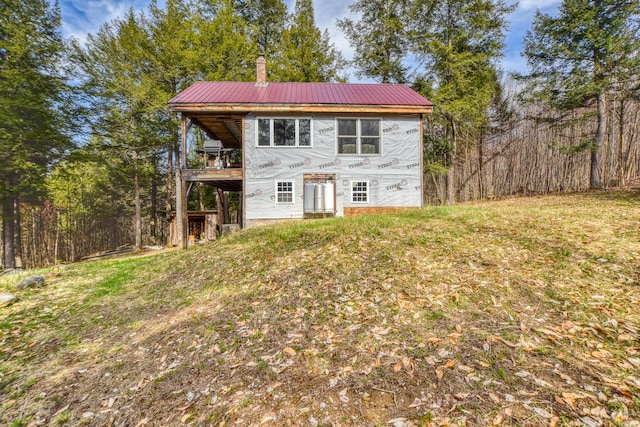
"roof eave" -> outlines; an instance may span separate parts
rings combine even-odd
[[[174,112],[191,113],[279,113],[370,113],[374,114],[378,113],[397,114],[422,114],[431,113],[433,109],[432,105],[364,105],[342,104],[240,104],[222,104],[200,103],[169,103],[169,109]]]

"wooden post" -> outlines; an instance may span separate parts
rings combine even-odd
[[[217,204],[218,226],[223,227],[221,226],[227,222],[225,222],[224,209],[224,202],[223,204],[224,197],[224,193],[222,189],[217,187],[216,186]]]
[[[243,229],[246,227],[246,168],[245,160],[246,158],[246,121],[244,116],[242,119],[242,131],[241,142],[242,160],[241,158],[242,166],[242,190],[240,194],[239,206],[241,207],[240,228]]]
[[[181,143],[176,156],[179,164],[176,170],[176,219],[178,239],[178,246],[184,249],[188,248],[188,213],[188,199],[183,176],[183,170],[187,168],[186,156],[187,140],[187,133],[190,126],[187,126],[187,120],[185,116],[181,115]]]
[[[182,212],[183,199],[184,197],[182,182],[182,167],[177,167],[175,172],[176,180],[175,186],[176,190],[176,213],[175,217],[176,225],[177,237],[177,241],[178,247],[183,247],[183,242],[185,241],[184,230],[184,222]],[[180,159],[179,154],[175,159]]]
[[[228,224],[232,221],[230,221],[229,206],[229,201],[228,197],[229,193],[227,191],[223,191],[222,193],[223,199],[223,206],[224,224]]]
[[[419,116],[419,146],[420,144],[419,153],[419,157],[420,155],[419,161],[420,169],[419,173],[420,177],[420,188],[421,208],[424,208],[424,140],[424,134],[423,136],[424,128],[424,117],[421,113]]]

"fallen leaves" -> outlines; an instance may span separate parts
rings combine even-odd
[[[455,360],[451,359],[450,359],[443,365],[439,366],[435,368],[437,379],[442,380],[444,376],[444,370],[453,368],[455,365]]]
[[[297,353],[293,348],[289,347],[286,347],[281,351],[285,354],[291,357],[295,356]]]
[[[560,425],[560,418],[569,425],[629,425],[640,417],[635,400],[640,389],[640,365],[638,297],[620,275],[633,278],[640,252],[638,229],[609,220],[622,244],[613,246],[598,238],[603,221],[622,211],[637,219],[637,208],[606,209],[580,217],[575,211],[537,205],[533,209],[503,205],[466,212],[466,206],[450,210],[442,218],[427,209],[412,213],[408,222],[401,215],[369,219],[366,227],[350,221],[348,233],[343,222],[306,222],[280,231],[276,242],[268,230],[251,231],[238,242],[217,241],[215,248],[194,248],[167,263],[154,261],[154,267],[167,270],[148,281],[136,278],[120,298],[77,310],[77,318],[67,318],[78,344],[56,342],[51,352],[42,351],[52,335],[65,336],[67,330],[54,322],[35,328],[32,314],[52,301],[32,301],[35,310],[18,313],[16,306],[0,331],[0,357],[11,371],[0,373],[2,384],[14,375],[20,378],[8,386],[0,419],[8,424],[25,408],[50,404],[51,397],[38,398],[41,391],[59,390],[65,402],[82,402],[66,409],[77,419],[90,411],[95,424],[100,416],[113,417],[112,425],[283,425],[290,420],[300,425],[385,424],[400,427],[418,426],[427,412],[433,425]],[[29,391],[27,369],[40,371],[57,353],[65,356],[56,385],[40,377]],[[80,286],[65,302],[76,303],[87,295]],[[161,301],[164,292],[179,300]],[[567,253],[561,264],[554,256]],[[606,255],[607,264],[594,261]]]
[[[596,358],[601,359],[608,359],[612,358],[612,354],[610,352],[600,349],[602,350],[597,350],[592,352],[591,355]]]

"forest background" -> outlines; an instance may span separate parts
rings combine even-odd
[[[0,198],[2,218],[2,267],[6,269],[35,267],[76,260],[85,255],[126,245],[165,244],[174,200],[175,167],[179,122],[167,109],[168,100],[197,80],[254,81],[256,59],[262,52],[268,60],[268,80],[298,82],[347,81],[351,69],[360,80],[407,84],[434,102],[435,112],[425,120],[424,199],[434,205],[481,199],[623,186],[637,178],[640,172],[640,3],[636,0],[564,0],[554,15],[538,12],[522,43],[528,71],[515,75],[501,70],[509,15],[517,5],[498,0],[356,0],[349,5],[351,15],[336,22],[353,49],[353,58],[347,62],[326,31],[317,27],[312,0],[297,0],[291,14],[284,0],[167,0],[162,6],[153,0],[144,11],[131,10],[106,24],[82,41],[62,36],[60,7],[45,0],[5,0],[0,7]],[[205,186],[195,188],[191,209],[216,209],[215,195]],[[193,132],[191,144],[201,144],[204,136]]]

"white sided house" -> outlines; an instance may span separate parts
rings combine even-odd
[[[257,60],[258,75],[257,82],[198,82],[179,94],[169,102],[169,110],[180,113],[182,120],[182,138],[180,168],[177,172],[177,202],[178,238],[185,248],[188,240],[187,201],[192,182],[205,182],[217,188],[220,200],[224,203],[226,192],[240,191],[238,221],[242,228],[273,221],[328,216],[341,216],[422,206],[422,127],[423,115],[432,111],[432,103],[405,85],[378,84],[302,83],[267,83],[263,57]],[[212,139],[197,151],[204,156],[200,167],[187,167],[187,134],[192,125],[198,126]],[[223,215],[217,222],[221,224],[230,220]],[[238,162],[232,162],[232,149]]]

